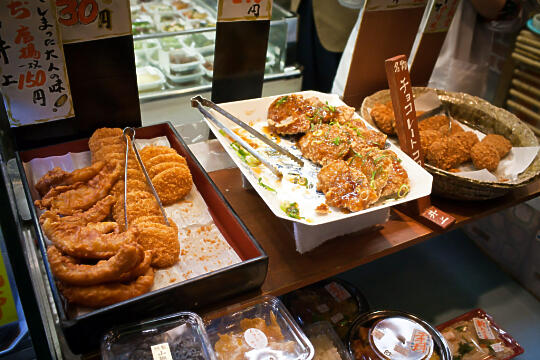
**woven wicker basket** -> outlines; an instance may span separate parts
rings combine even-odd
[[[451,116],[456,120],[470,127],[487,134],[491,133],[503,135],[515,146],[521,147],[538,145],[538,140],[528,126],[521,121],[513,114],[505,110],[492,105],[483,99],[462,93],[458,93],[420,87],[415,87],[413,91],[414,95],[418,96],[428,91],[436,91],[441,101],[448,105]],[[433,175],[433,193],[446,198],[461,200],[484,200],[503,196],[509,191],[526,185],[534,180],[540,173],[540,153],[523,173],[515,179],[507,182],[487,182],[466,178],[453,173],[436,168],[426,163],[425,169]],[[364,99],[360,111],[361,116],[375,126],[368,111],[376,103],[385,103],[390,101],[389,90],[382,90]]]

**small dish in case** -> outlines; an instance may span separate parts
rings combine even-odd
[[[315,350],[315,355],[313,360],[351,360],[351,357],[347,349],[335,331],[331,323],[324,321],[320,321],[310,325],[304,329]]]
[[[240,305],[230,310],[228,308],[226,314],[220,317],[214,317],[210,313],[206,329],[217,359],[224,360],[229,360],[241,358],[248,359],[256,359],[309,360],[313,358],[314,350],[311,343],[303,332],[294,321],[284,306],[278,298],[270,296],[265,296],[259,302]]]
[[[202,320],[197,314],[189,312],[183,312],[116,328],[106,333],[101,344],[101,355],[104,360],[158,359],[187,360],[214,360],[215,356],[208,339]]]

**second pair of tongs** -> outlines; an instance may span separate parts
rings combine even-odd
[[[192,107],[196,107],[202,114],[216,126],[237,142],[253,156],[266,166],[278,177],[282,177],[282,173],[271,164],[239,136],[224,125],[209,112],[203,106],[213,109],[233,122],[278,152],[290,158],[301,166],[304,166],[303,161],[285,149],[273,142],[265,136],[260,133],[228,112],[211,101],[201,97],[202,96],[197,96],[191,99]]]

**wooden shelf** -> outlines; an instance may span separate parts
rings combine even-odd
[[[242,188],[241,173],[237,168],[211,172],[210,176],[269,256],[268,274],[260,292],[232,299],[230,304],[260,295],[270,294],[278,296],[340,273],[414,245],[442,233],[423,224],[418,220],[392,207],[389,222],[378,228],[333,239],[310,252],[302,255],[296,252],[294,240],[286,222],[276,217],[268,208],[256,192]],[[474,202],[454,201],[432,197],[432,204],[456,218],[456,223],[448,230],[452,230],[461,225],[503,209],[533,198],[540,194],[540,179],[501,198],[493,200]]]

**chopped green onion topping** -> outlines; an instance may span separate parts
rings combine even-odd
[[[339,146],[341,142],[341,140],[339,136],[337,137],[333,140],[333,144],[337,146]]]
[[[262,177],[259,177],[258,180],[259,185],[266,189],[275,193],[276,193],[276,190],[267,185],[262,182]]]
[[[232,142],[230,145],[235,151],[241,160],[251,167],[255,167],[261,164],[261,162],[247,151],[240,145],[236,142]]]
[[[374,159],[374,163],[377,164],[378,162],[379,161],[388,156],[389,155],[384,154],[382,155],[381,155],[378,157]]]
[[[281,105],[285,102],[287,101],[288,97],[289,96],[284,96],[280,98],[276,103],[275,107],[277,107]]]
[[[410,190],[408,185],[406,184],[402,184],[397,193],[398,198],[402,198],[408,194],[409,190]]]
[[[305,219],[302,217],[300,217],[300,213],[298,205],[296,202],[291,203],[285,202],[281,204],[280,208],[290,217],[297,219]]]
[[[336,111],[336,107],[328,104],[328,101],[326,101],[326,107],[329,111],[334,112]]]

